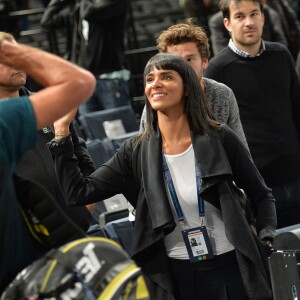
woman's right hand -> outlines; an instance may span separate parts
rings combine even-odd
[[[69,135],[70,135],[70,125],[75,117],[77,112],[77,108],[75,108],[65,115],[56,121],[55,121],[53,125],[55,133],[55,137],[56,139],[60,139]]]

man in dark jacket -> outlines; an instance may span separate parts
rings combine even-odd
[[[26,152],[14,171],[15,176],[14,187],[17,192],[19,202],[21,194],[27,203],[35,201],[40,205],[47,218],[51,219],[55,225],[58,235],[51,237],[56,246],[57,246],[75,238],[84,237],[89,227],[91,218],[91,214],[85,206],[73,208],[67,206],[56,176],[52,157],[46,145],[54,136],[50,127],[44,127],[42,130],[38,131],[36,144],[34,148]],[[10,234],[15,236],[18,242],[14,244],[15,239],[9,238],[11,243],[7,243],[7,236],[3,236],[3,243],[5,246],[2,253],[5,263],[1,265],[1,271],[6,273],[4,281],[0,273],[0,292],[19,271],[29,263],[49,250],[49,244],[45,247],[35,241],[29,233],[28,229],[23,225],[23,220],[16,217],[19,213],[18,208],[14,213],[11,207],[4,205],[1,210],[10,217],[14,225],[6,224],[7,228],[3,227],[1,228],[8,233],[11,230]],[[19,72],[12,67],[0,64],[0,101],[5,98],[12,98],[16,99],[20,96],[30,96],[28,90],[23,87],[26,82],[26,74],[23,72]],[[82,171],[87,174],[91,174],[95,168],[88,154],[84,141],[79,139],[71,126],[72,135],[78,158],[81,162]],[[46,193],[40,194],[35,197],[29,197],[30,193],[36,184],[44,188]],[[0,38],[15,42],[14,37],[4,32],[0,32]],[[8,200],[12,202],[13,193],[8,190]],[[52,196],[53,206],[45,204],[52,199],[48,198]],[[22,247],[22,258],[16,254]],[[13,243],[16,249],[6,249]],[[6,250],[10,252],[11,256],[6,257]],[[7,273],[7,269],[11,269],[11,274]],[[13,267],[10,257],[14,260]],[[24,179],[26,183],[21,185]],[[6,184],[2,182],[4,189]],[[5,136],[1,137],[5,140]],[[17,265],[19,269],[15,269]],[[22,140],[17,141],[22,143]]]
[[[85,207],[72,208],[67,206],[66,202],[62,193],[55,173],[53,159],[46,145],[46,143],[54,138],[54,134],[50,127],[46,127],[38,132],[38,137],[36,146],[25,154],[15,170],[15,174],[25,179],[33,180],[46,188],[57,202],[59,206],[70,219],[85,232],[88,230],[90,223],[91,215],[87,208]],[[0,65],[1,72],[0,79],[0,101],[4,98],[23,96],[30,95],[29,91],[23,87],[26,82],[26,76],[16,76],[14,72],[12,72],[13,69],[6,66]],[[81,162],[82,172],[86,174],[92,173],[95,169],[93,162],[91,160],[83,140],[78,137],[72,125],[71,127],[72,137],[75,142],[76,153],[78,158]],[[93,206],[89,206],[89,209],[92,210]]]
[[[85,232],[88,230],[91,219],[91,212],[93,209],[93,205],[84,206],[75,208],[67,206],[66,202],[59,185],[55,172],[53,160],[46,144],[54,138],[54,133],[50,127],[46,127],[39,131],[36,146],[25,154],[20,162],[17,166],[15,173],[20,177],[32,180],[40,184],[48,190],[64,213],[78,226]],[[89,174],[93,172],[95,168],[88,153],[84,140],[77,136],[76,132],[72,124],[70,130],[72,133],[72,137],[74,141],[75,149],[78,158],[81,162],[82,169],[85,174]],[[20,96],[28,94],[28,92],[24,87],[19,90]]]
[[[13,184],[13,173],[18,162],[26,151],[34,147],[36,140],[36,131],[54,122],[89,98],[95,86],[94,77],[88,72],[46,52],[27,46],[17,44],[9,34],[1,33],[0,38],[1,86],[2,98],[12,97],[15,99],[4,99],[0,101],[0,181],[0,200],[1,204],[0,229],[1,242],[0,253],[0,293],[15,276],[21,270],[38,257],[39,253],[36,241],[30,233],[27,227],[28,223],[22,216],[16,193],[20,191]],[[29,96],[19,97],[18,90],[26,81],[26,71],[34,80],[46,86],[43,90]],[[25,198],[24,204],[29,203],[30,198]],[[70,91],[77,89],[77,93],[72,95]],[[40,225],[39,229],[46,229]],[[45,234],[50,231],[44,230]]]
[[[129,105],[131,101],[128,82],[130,75],[129,71],[124,68],[124,45],[126,24],[128,5],[128,0],[113,0],[109,1],[103,0],[96,1],[86,0],[52,0],[49,4],[45,11],[40,24],[45,28],[49,30],[60,28],[66,28],[68,38],[67,43],[68,59],[82,66],[93,73],[97,80],[97,86],[94,94],[88,102],[80,108],[80,112],[83,113],[112,108],[125,105]]]

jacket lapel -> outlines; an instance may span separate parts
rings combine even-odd
[[[224,149],[219,139],[198,133],[191,132],[192,140],[195,156],[196,165],[200,171],[201,177],[204,180],[214,177],[222,176],[227,175],[232,175],[232,171]]]
[[[143,141],[141,149],[142,161],[142,173],[144,188],[145,196],[151,218],[152,224],[152,228],[155,229],[174,227],[175,225],[173,218],[172,212],[170,207],[165,188],[162,167],[162,153],[161,138],[160,133],[158,130],[154,135],[149,138]]]

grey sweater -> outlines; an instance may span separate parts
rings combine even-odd
[[[203,78],[206,86],[206,96],[214,114],[216,118],[219,122],[227,124],[240,138],[248,150],[249,150],[245,135],[242,126],[240,119],[239,110],[235,96],[233,92],[229,87],[224,84],[208,78]],[[146,107],[144,107],[140,122],[140,130],[142,130],[146,123]]]

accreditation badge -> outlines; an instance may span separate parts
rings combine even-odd
[[[201,226],[199,227],[190,229],[182,231],[183,238],[188,252],[189,258],[191,262],[198,262],[206,260],[213,259],[214,257],[206,226]]]

